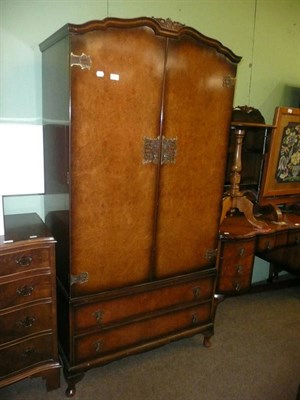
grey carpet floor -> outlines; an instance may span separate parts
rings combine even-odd
[[[215,323],[215,334],[212,340],[212,348],[203,348],[201,335],[179,341],[142,354],[126,358],[87,372],[84,378],[77,386],[76,400],[221,400],[296,400],[300,379],[300,286],[296,287],[229,298],[218,306]],[[61,388],[47,393],[42,379],[38,378],[25,380],[1,389],[0,390],[0,400],[57,400],[66,399],[65,394],[66,385],[62,376]]]

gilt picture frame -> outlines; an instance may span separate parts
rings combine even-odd
[[[262,183],[259,195],[259,204],[265,204],[270,203],[281,204],[293,202],[300,200],[300,108],[277,107],[275,111],[273,123],[275,127],[272,131],[269,146],[263,171]]]

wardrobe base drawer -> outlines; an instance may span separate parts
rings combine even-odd
[[[190,306],[194,302],[206,301],[212,299],[215,279],[215,274],[192,280],[187,282],[174,284],[159,288],[145,287],[142,291],[135,293],[133,288],[131,293],[125,296],[113,298],[109,300],[95,301],[90,304],[79,305],[73,307],[74,326],[77,333],[94,328],[104,327],[110,324],[125,322],[130,318],[136,317],[166,309],[172,307],[185,304]]]
[[[76,337],[74,345],[75,349],[75,363],[81,363],[92,360],[127,349],[131,349],[135,346],[139,346],[152,340],[161,338],[189,329],[209,323],[211,316],[212,303],[208,302],[203,304],[177,311],[130,323],[117,327],[109,329],[104,329],[97,332]]]

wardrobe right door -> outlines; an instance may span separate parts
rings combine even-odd
[[[186,35],[177,40],[169,39],[166,74],[164,105],[163,132],[167,144],[169,139],[173,139],[173,143],[176,147],[176,158],[161,168],[160,181],[160,195],[156,252],[156,279],[185,273],[215,265],[215,259],[223,189],[229,126],[232,108],[234,85],[226,84],[235,80],[236,64],[212,47],[205,45],[192,37]]]

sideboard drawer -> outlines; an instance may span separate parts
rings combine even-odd
[[[51,297],[52,293],[51,288],[51,274],[44,274],[42,275],[37,275],[22,279],[17,280],[12,282],[7,282],[0,285],[0,308],[3,309],[28,303],[37,300]]]
[[[10,345],[6,347],[0,348],[0,360],[6,360],[0,363],[0,379],[5,376],[25,369],[29,367],[31,368],[35,365],[44,362],[48,361],[53,360],[53,347],[52,343],[53,341],[52,334],[45,334],[38,337],[26,340],[13,345]]]
[[[188,282],[166,287],[144,291],[140,293],[132,294],[123,297],[105,301],[105,300],[91,304],[74,307],[74,325],[77,332],[94,327],[101,327],[113,323],[122,321],[147,313],[169,308],[181,304],[204,301],[212,298],[214,285],[215,275],[206,277]]]
[[[52,316],[52,303],[44,303],[42,304],[38,303],[18,310],[0,315],[0,345],[7,342],[25,337],[32,334],[47,331],[51,331],[53,325]]]
[[[300,245],[300,231],[298,230],[294,230],[296,231],[290,231],[288,235],[288,245]]]
[[[50,247],[34,248],[27,249],[8,251],[5,253],[3,252],[0,257],[0,263],[1,275],[2,277],[7,275],[14,274],[22,272],[27,272],[28,270],[32,270],[50,268]]]
[[[164,337],[186,329],[191,329],[209,322],[211,317],[211,301],[201,305],[162,315],[122,325],[118,327],[110,329],[104,329],[100,332],[83,335],[75,338],[75,363],[83,362],[101,357],[111,353],[125,350],[135,346],[142,345],[152,340],[159,339]]]
[[[257,246],[257,253],[263,253],[274,250],[274,249],[287,245],[288,241],[288,233],[286,232],[280,232],[275,234],[269,235],[262,235],[258,237]]]

